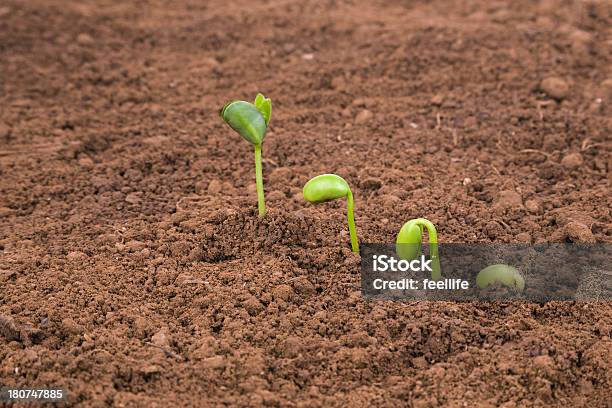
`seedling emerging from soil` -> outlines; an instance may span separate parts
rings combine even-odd
[[[304,198],[311,203],[321,203],[345,197],[347,198],[347,215],[352,251],[359,254],[359,249],[354,218],[354,205],[353,196],[348,184],[342,177],[334,174],[323,174],[313,178],[306,183],[303,189]]]
[[[496,264],[494,265],[490,265],[479,272],[476,278],[476,284],[480,289],[484,289],[489,286],[498,283],[513,289],[518,289],[519,291],[523,291],[525,286],[525,282],[519,271],[515,268],[511,266],[503,264]]]
[[[271,100],[259,93],[256,98],[253,104],[245,101],[232,101],[227,103],[220,111],[220,115],[226,123],[246,140],[254,145],[255,164],[256,172],[256,182],[258,201],[258,206],[259,216],[264,216],[266,211],[262,172],[262,166],[261,151],[263,142],[271,115],[272,105]]]
[[[441,271],[438,253],[438,248],[437,233],[434,225],[428,220],[423,218],[419,218],[408,221],[404,224],[397,235],[396,242],[396,252],[399,257],[406,260],[413,260],[420,256],[422,242],[423,228],[426,228],[429,236],[430,254],[432,269],[431,280],[437,280],[441,279]]]

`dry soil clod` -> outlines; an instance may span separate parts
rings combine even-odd
[[[566,169],[570,170],[574,170],[580,167],[583,163],[583,159],[581,154],[579,153],[571,153],[565,156],[562,158],[561,163]]]
[[[568,83],[564,79],[557,77],[550,77],[543,79],[540,85],[540,89],[546,94],[550,97],[559,100],[561,100],[567,97],[570,89]]]

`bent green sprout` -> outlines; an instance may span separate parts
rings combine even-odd
[[[511,266],[503,264],[497,264],[493,265],[490,265],[479,272],[476,278],[476,284],[480,289],[484,289],[493,284],[499,283],[507,287],[523,291],[525,287],[525,281],[518,270]]]
[[[313,178],[306,183],[303,189],[304,198],[311,203],[321,203],[345,197],[347,198],[347,217],[351,243],[353,253],[359,253],[359,247],[354,218],[354,205],[353,196],[348,184],[342,177],[334,174],[323,174]]]
[[[256,184],[258,200],[258,208],[259,216],[264,216],[266,211],[262,171],[262,162],[261,155],[262,145],[271,115],[272,107],[271,100],[259,93],[253,103],[242,101],[231,101],[224,105],[219,114],[225,122],[245,139],[250,143],[254,145],[255,167],[256,173]]]
[[[396,242],[396,252],[399,257],[406,260],[412,260],[421,255],[421,251],[423,228],[427,229],[429,237],[430,253],[430,257],[432,261],[432,271],[431,276],[433,281],[441,279],[441,271],[438,250],[438,246],[437,233],[434,225],[428,220],[423,218],[419,218],[408,221],[404,224],[397,235]]]

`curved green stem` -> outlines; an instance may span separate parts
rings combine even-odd
[[[438,244],[437,233],[434,225],[429,220],[421,218],[415,219],[417,226],[418,224],[422,231],[424,226],[427,230],[429,236],[430,252],[430,257],[432,261],[432,280],[437,280],[441,279],[441,270],[438,252]]]
[[[349,189],[347,197],[347,217],[349,230],[352,249],[353,253],[359,253],[359,246],[356,232],[356,228],[354,218],[354,204],[352,192]]]
[[[255,144],[254,147],[255,158],[256,178],[256,185],[258,200],[258,208],[259,216],[262,217],[264,216],[266,211],[264,190],[263,183],[262,168],[261,149],[261,145]]]

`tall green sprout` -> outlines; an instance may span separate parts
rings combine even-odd
[[[260,92],[255,99],[254,103],[242,101],[231,101],[224,105],[219,114],[225,122],[245,139],[254,146],[256,185],[258,201],[258,212],[260,217],[264,216],[266,211],[262,169],[262,145],[268,126],[272,110],[272,104],[271,99],[264,97]]]
[[[359,247],[356,230],[354,216],[354,205],[353,196],[348,184],[342,177],[334,174],[323,174],[313,178],[306,183],[303,189],[304,198],[311,203],[320,203],[346,197],[347,199],[347,218],[350,236],[352,251],[359,254]]]

